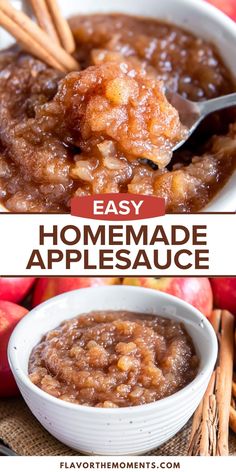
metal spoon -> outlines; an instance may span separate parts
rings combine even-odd
[[[229,94],[212,99],[204,101],[198,102],[194,102],[186,99],[174,92],[167,91],[166,96],[168,100],[174,108],[176,108],[179,113],[180,120],[183,125],[187,127],[188,132],[185,138],[176,145],[173,149],[173,151],[177,150],[181,146],[183,145],[192,134],[204,118],[211,113],[217,111],[234,106],[236,106],[236,93]]]
[[[4,445],[0,444],[0,455],[7,456],[17,456],[17,454],[12,451],[12,450],[5,446]]]

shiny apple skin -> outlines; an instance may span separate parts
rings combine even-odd
[[[114,285],[120,283],[120,279],[115,277],[62,277],[58,278],[57,277],[53,278],[41,278],[37,281],[34,292],[33,297],[33,306],[36,306],[45,301],[57,295],[70,291],[82,288],[109,285]]]
[[[223,309],[228,310],[236,316],[236,277],[220,277],[218,278],[211,278],[210,280],[212,288],[214,299],[215,307]]]
[[[10,336],[13,330],[19,321],[27,314],[28,310],[14,303],[0,300],[0,397],[11,397],[15,396],[19,394],[19,392],[14,379],[8,362],[7,353],[7,348]]]
[[[133,278],[125,278],[123,282],[126,285],[132,285],[159,290],[175,296],[189,303],[203,313],[206,317],[210,317],[213,307],[213,298],[211,286],[208,278],[204,277],[171,277],[173,278],[165,277],[158,278],[148,277],[135,277]]]

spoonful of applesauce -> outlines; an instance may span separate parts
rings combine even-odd
[[[166,91],[166,97],[170,104],[178,111],[181,124],[185,126],[186,132],[184,139],[180,140],[172,149],[172,151],[175,151],[185,143],[196,129],[202,120],[209,114],[229,107],[236,106],[236,93],[233,93],[208,100],[200,102],[194,102],[184,98],[180,95],[174,92]]]

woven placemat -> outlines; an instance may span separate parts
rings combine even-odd
[[[39,423],[34,417],[22,399],[13,399],[9,400],[0,400],[0,439],[17,454],[24,456],[78,456],[80,454],[64,445],[51,436]],[[187,453],[187,448],[191,425],[191,420],[179,433],[161,447],[148,453],[147,455],[166,456],[185,456]],[[236,455],[236,435],[231,434],[230,437],[230,455]]]

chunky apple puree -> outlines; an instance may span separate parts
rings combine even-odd
[[[173,146],[185,136],[186,131],[179,121],[178,113],[166,100],[165,87],[195,101],[211,98],[234,91],[235,85],[214,46],[177,27],[149,19],[136,18],[124,15],[92,15],[75,17],[70,21],[77,45],[76,56],[82,69],[65,76],[32,57],[15,48],[0,53],[0,200],[8,210],[18,212],[69,212],[71,197],[102,193],[127,192],[165,197],[168,212],[190,212],[202,209],[224,184],[235,169],[236,143],[236,123],[235,112],[215,114],[207,120],[185,147],[171,155]]]
[[[64,322],[57,328],[47,333],[39,344],[32,351],[29,362],[29,374],[32,382],[47,393],[62,400],[87,406],[106,407],[112,408],[134,406],[152,402],[168,396],[180,390],[192,381],[197,374],[199,362],[191,339],[181,323],[155,316],[123,311],[99,311],[85,314]]]

